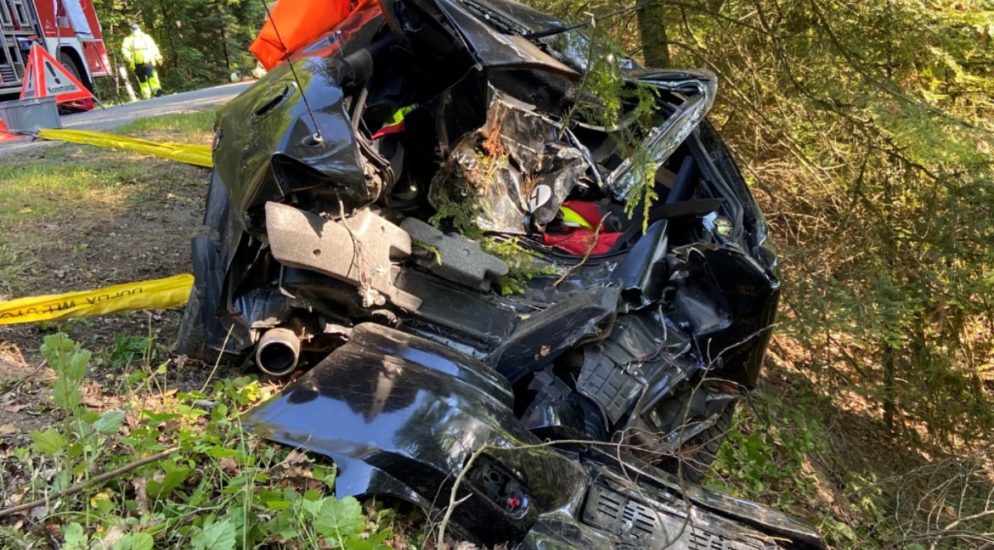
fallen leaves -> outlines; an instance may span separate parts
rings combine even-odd
[[[311,467],[313,461],[303,450],[294,449],[287,455],[285,459],[272,468],[271,475],[274,482],[281,486],[288,487],[295,487],[302,490],[319,490],[325,485],[321,480],[315,479]]]

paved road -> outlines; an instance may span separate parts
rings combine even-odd
[[[225,103],[252,85],[252,82],[225,85],[188,92],[174,94],[128,104],[114,106],[103,109],[98,107],[89,112],[63,116],[61,120],[64,128],[106,130],[121,126],[142,118],[192,112],[216,107]],[[29,148],[43,147],[52,143],[41,141],[31,141],[29,137],[0,143],[0,155],[23,151]]]

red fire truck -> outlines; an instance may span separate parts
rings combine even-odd
[[[0,98],[7,99],[19,92],[23,81],[29,49],[33,43],[40,43],[63,65],[83,83],[92,90],[95,78],[110,76],[111,71],[100,24],[92,0],[0,0],[0,94]]]

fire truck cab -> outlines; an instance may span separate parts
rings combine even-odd
[[[28,53],[32,44],[39,43],[84,84],[92,90],[95,78],[110,76],[111,71],[99,21],[92,0],[0,0],[0,80],[0,98],[8,98],[19,93],[25,75]]]

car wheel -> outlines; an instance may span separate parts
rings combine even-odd
[[[201,292],[195,283],[186,306],[178,329],[174,351],[175,355],[184,355],[192,359],[198,360],[206,364],[213,364],[219,362],[226,365],[238,365],[245,359],[240,354],[225,353],[213,348],[208,342],[208,323],[214,309],[205,310]]]
[[[205,328],[200,320],[202,316],[199,295],[195,284],[190,293],[178,331],[176,343],[176,353],[199,359],[204,355],[206,336]]]

